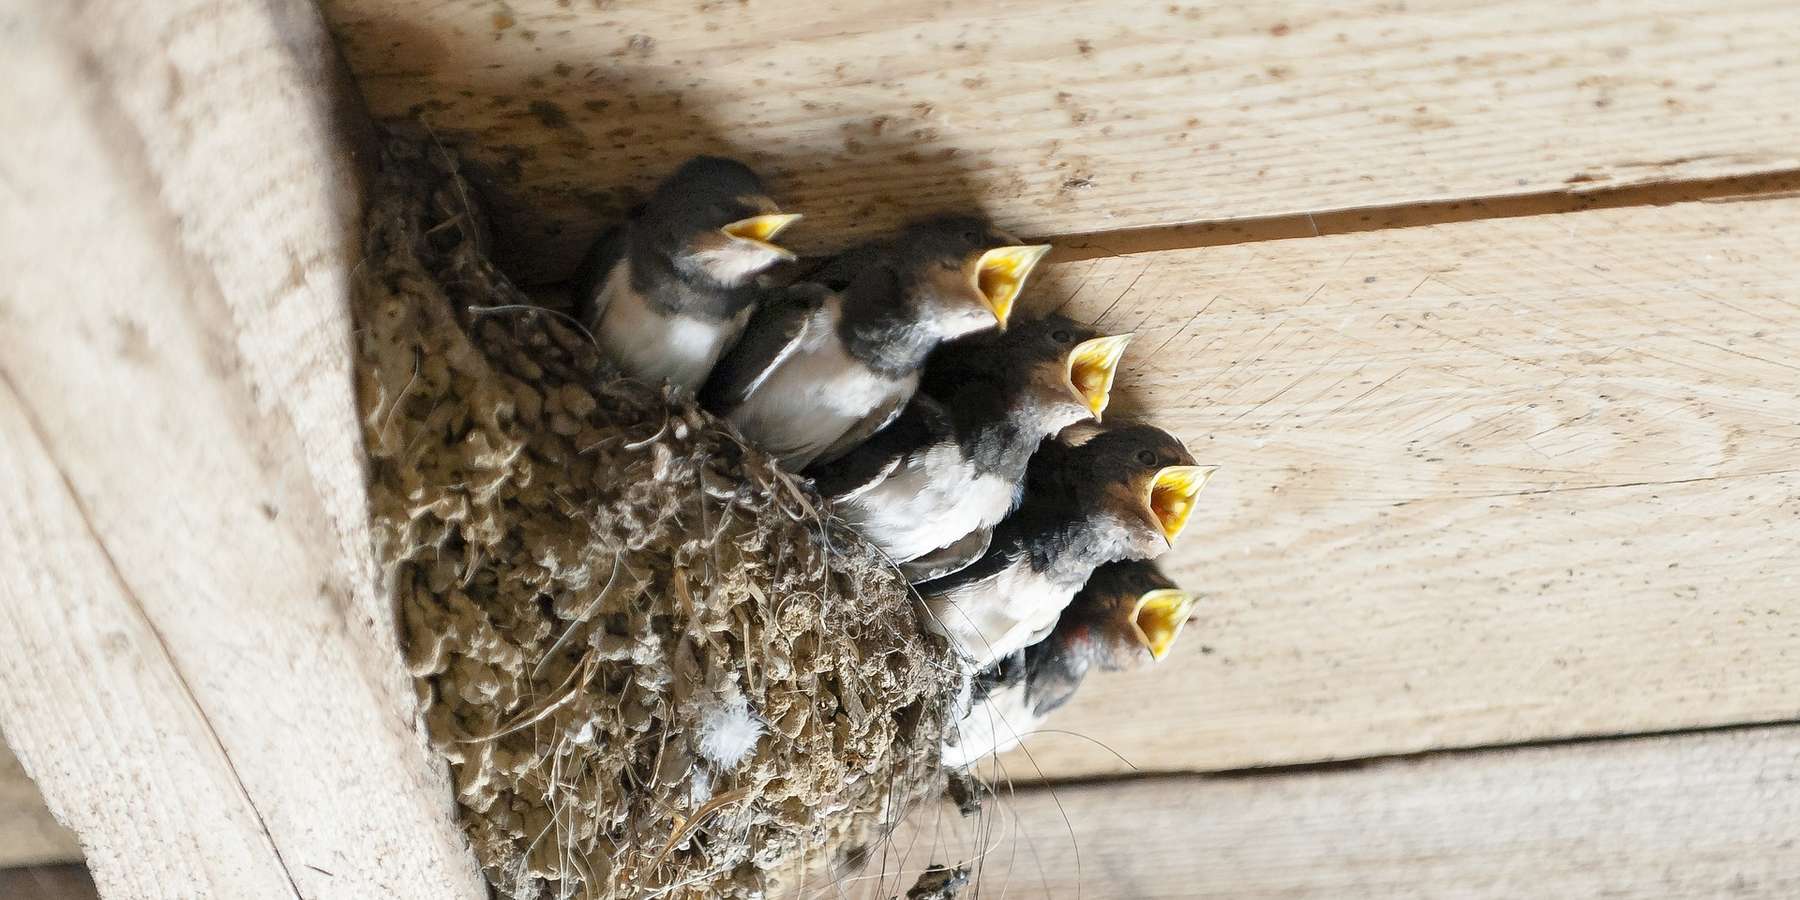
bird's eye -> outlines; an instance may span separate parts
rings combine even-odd
[[[1059,343],[1067,343],[1071,341],[1073,336],[1066,330],[1059,329],[1052,332],[1051,336],[1053,340]]]
[[[1157,461],[1157,456],[1152,450],[1139,450],[1136,455],[1136,460],[1141,464],[1147,467],[1156,465]]]

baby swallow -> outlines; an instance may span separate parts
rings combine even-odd
[[[633,218],[602,236],[590,251],[575,279],[578,313],[600,343],[626,374],[651,383],[668,382],[689,391],[699,390],[721,354],[742,331],[759,295],[754,278],[771,266],[795,256],[771,241],[801,216],[780,213],[751,169],[734,160],[703,156],[688,161],[662,183]]]
[[[972,706],[948,735],[942,752],[945,765],[964,767],[988,755],[1009,751],[1072,697],[1090,668],[1123,672],[1166,657],[1191,614],[1194,599],[1147,561],[1119,561],[1099,567],[1066,609],[1049,636],[976,676]]]
[[[1153,558],[1165,551],[1183,530],[1199,493],[1217,467],[1197,465],[1178,440],[1151,425],[1137,425],[1105,429],[1078,446],[1048,441],[1030,461],[1022,506],[996,528],[988,551],[963,570],[918,585],[934,624],[978,671],[1048,635],[1065,606],[1099,565],[1116,560]]]
[[[942,343],[979,330],[1004,325],[1023,284],[1048,247],[1022,245],[978,219],[942,218],[914,224],[894,238],[855,248],[758,308],[741,341],[721,360],[701,399],[793,472],[838,457],[894,420],[914,394],[927,356]]]
[[[940,577],[968,565],[986,551],[994,526],[1016,507],[1030,457],[1043,439],[1084,418],[1097,418],[1106,406],[1115,370],[1130,335],[1106,336],[1062,316],[1021,322],[1007,332],[977,334],[942,348],[928,365],[921,391],[893,423],[838,459],[809,471],[820,491],[833,501],[837,513],[885,552],[913,582]]]

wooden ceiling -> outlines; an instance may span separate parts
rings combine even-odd
[[[1120,382],[1120,411],[1154,417],[1224,469],[1169,566],[1207,600],[1173,656],[1150,672],[1092,678],[1068,709],[1003,764],[1017,787],[987,820],[927,828],[909,863],[992,825],[1021,848],[987,856],[1022,896],[1085,897],[1795,894],[1792,835],[1796,757],[1800,559],[1800,128],[1794,95],[1800,15],[1791,2],[1636,2],[1026,2],[624,2],[620,0],[324,0],[325,16],[376,115],[415,117],[471,158],[500,206],[507,264],[529,282],[558,279],[589,235],[688,153],[732,151],[762,166],[789,207],[809,214],[796,242],[816,251],[931,209],[980,206],[1004,225],[1061,245],[1030,302],[1138,335]],[[97,47],[153,155],[184,147],[178,189],[208,166],[242,169],[227,216],[197,192],[162,199],[199,247],[335,197],[318,155],[245,136],[283,119],[228,102],[260,80],[298,93],[307,80],[284,70],[220,82],[217,73],[276,53],[267,34],[233,51],[213,6],[254,17],[236,0],[209,0]],[[219,262],[226,294],[299,298],[251,306],[227,339],[265,349],[321,323],[348,248],[302,236],[317,252],[288,266]],[[338,459],[353,448],[354,424],[314,418],[286,455]],[[328,395],[328,370],[302,366],[260,379]],[[334,846],[292,820],[274,823],[285,847]],[[74,161],[69,170],[102,187],[119,172]],[[20,338],[6,365],[22,372],[34,343]],[[155,116],[158,102],[216,117]],[[186,298],[185,274],[155,289]],[[19,449],[21,472],[50,465]],[[1280,767],[1352,760],[1325,772]],[[220,121],[241,129],[213,146]]]

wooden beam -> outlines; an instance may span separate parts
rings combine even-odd
[[[26,774],[14,755],[4,744],[0,742],[0,871],[8,867],[74,862],[82,858],[75,836],[50,814],[36,785]]]
[[[11,900],[98,900],[94,885],[85,868],[79,865],[42,865],[15,869],[0,869],[0,895]]]
[[[1121,413],[1142,412],[1184,437],[1202,461],[1225,465],[1169,563],[1181,580],[1210,595],[1173,656],[1149,673],[1093,677],[1050,727],[1009,765],[1016,777],[1066,777],[1130,771],[1114,752],[1149,771],[1194,771],[1361,757],[1441,748],[1792,719],[1800,624],[1791,613],[1800,549],[1791,537],[1800,521],[1800,303],[1800,199],[1585,212],[1123,256],[1053,266],[1038,301],[1136,337],[1119,383]]]
[[[1222,3],[1121,0],[872,0],[678,4],[634,2],[472,4],[439,0],[326,0],[324,7],[378,115],[420,114],[445,141],[468,147],[499,185],[524,191],[502,218],[526,230],[513,236],[513,262],[533,275],[560,276],[601,222],[688,153],[735,152],[773,174],[781,196],[810,219],[790,236],[810,251],[921,211],[979,205],[1021,232],[1044,235],[1739,174],[1800,167],[1800,121],[1791,105],[1792,40],[1800,15],[1786,0],[1731,0],[1709,4],[1703,17],[1677,2],[1520,0],[1475,4],[1460,0]]]
[[[929,861],[951,863],[987,852],[981,861],[980,895],[1111,900],[1309,898],[1725,897],[1788,898],[1800,891],[1793,823],[1800,820],[1800,728],[1786,727],[1436,756],[1348,768],[1221,777],[1181,776],[1021,791],[1003,797],[980,819],[922,810],[871,863],[867,880],[847,882],[849,897],[887,900]],[[839,897],[834,888],[823,887],[808,896]]]
[[[0,638],[8,663],[0,688],[0,727],[58,816],[79,834],[100,891],[107,897],[485,898],[485,887],[455,823],[443,768],[422,742],[385,595],[375,588],[351,387],[347,287],[359,255],[359,195],[329,95],[334,59],[316,10],[303,0],[63,3],[4,0],[0,13],[0,118],[13,125],[0,148],[0,269],[10,273],[0,301],[0,570]]]

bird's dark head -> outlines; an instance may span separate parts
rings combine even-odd
[[[1016,321],[1006,332],[976,333],[944,347],[933,359],[921,388],[929,395],[947,399],[972,385],[1000,392],[1007,407],[1030,417],[1049,435],[1087,418],[1098,422],[1108,404],[1116,370],[1131,335],[1107,335],[1067,317],[1054,315]]]
[[[1071,498],[1109,543],[1117,543],[1110,558],[1153,559],[1171,546],[1185,527],[1199,494],[1218,467],[1199,466],[1180,441],[1165,431],[1145,423],[1095,429],[1072,447],[1060,438],[1038,454],[1044,462],[1034,459],[1032,481],[1043,490],[1060,492]]]
[[[1018,240],[980,217],[944,216],[911,223],[887,245],[897,271],[903,275],[907,300],[918,306],[922,321],[932,322],[941,339],[947,340],[995,327],[1005,330],[1013,307],[1032,271],[1050,248],[1046,245],[1022,245]]]
[[[772,242],[779,233],[801,217],[796,214],[784,214],[765,193],[760,178],[743,163],[720,157],[703,156],[690,159],[660,184],[644,206],[635,227],[652,248],[666,254],[678,269],[726,287],[739,287],[777,263],[794,259],[794,253]]]
[[[1173,646],[1192,609],[1192,598],[1148,562],[1126,561],[1107,564],[1097,568],[1064,610],[1052,632],[1042,641],[1025,649],[1023,656],[1028,700],[1037,716],[1046,714],[1068,701],[1090,667],[1114,672],[1133,669],[1164,658]]]
[[[1097,666],[1114,671],[1136,667],[1146,662],[1162,660],[1170,652],[1191,615],[1196,600],[1148,561],[1119,561],[1100,566],[1065,611],[1057,627],[1081,628]]]
[[[1110,393],[1118,366],[1132,335],[1108,335],[1061,315],[1051,315],[1018,323],[1003,339],[997,355],[1006,366],[1026,381],[1025,389],[1052,433],[1086,418],[1098,423],[1110,400]]]

